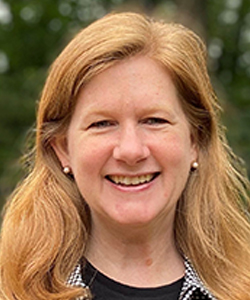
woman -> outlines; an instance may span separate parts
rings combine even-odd
[[[206,67],[206,50],[201,40],[191,31],[179,25],[156,22],[135,13],[109,14],[80,32],[65,49],[53,64],[42,94],[38,111],[34,165],[29,175],[14,193],[8,205],[2,228],[1,253],[1,283],[2,299],[90,299],[91,295],[95,299],[214,299],[243,300],[250,299],[250,228],[248,215],[249,201],[249,182],[234,165],[236,160],[226,142],[223,130],[218,121],[220,108],[212,89]]]

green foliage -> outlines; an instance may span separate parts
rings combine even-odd
[[[250,170],[250,135],[249,131],[250,123],[250,87],[249,83],[250,79],[250,2],[247,0],[230,0],[218,1],[214,0],[210,2],[209,26],[210,55],[213,57],[213,65],[212,70],[216,75],[217,84],[220,97],[225,99],[223,105],[225,112],[224,121],[228,130],[228,137],[230,144],[236,153],[245,160],[248,173]]]

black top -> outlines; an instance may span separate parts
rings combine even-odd
[[[83,276],[85,284],[89,286],[93,296],[93,300],[140,300],[144,299],[149,300],[178,300],[184,280],[184,277],[181,279],[171,284],[160,287],[154,288],[137,288],[122,284],[111,279],[106,276],[98,271],[88,262],[85,267]]]

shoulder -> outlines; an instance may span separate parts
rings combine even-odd
[[[185,275],[184,282],[180,295],[179,300],[217,300],[203,283],[199,276],[192,265],[192,264],[186,257],[185,260]],[[83,272],[81,264],[79,262],[71,273],[67,281],[67,284],[72,286],[79,287],[87,288],[86,284],[85,284],[82,276]]]

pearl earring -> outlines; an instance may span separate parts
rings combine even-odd
[[[197,169],[199,166],[198,162],[196,161],[195,160],[192,164],[192,169]]]
[[[67,167],[67,166],[63,168],[64,175],[65,174],[69,174],[71,171],[70,167]]]

